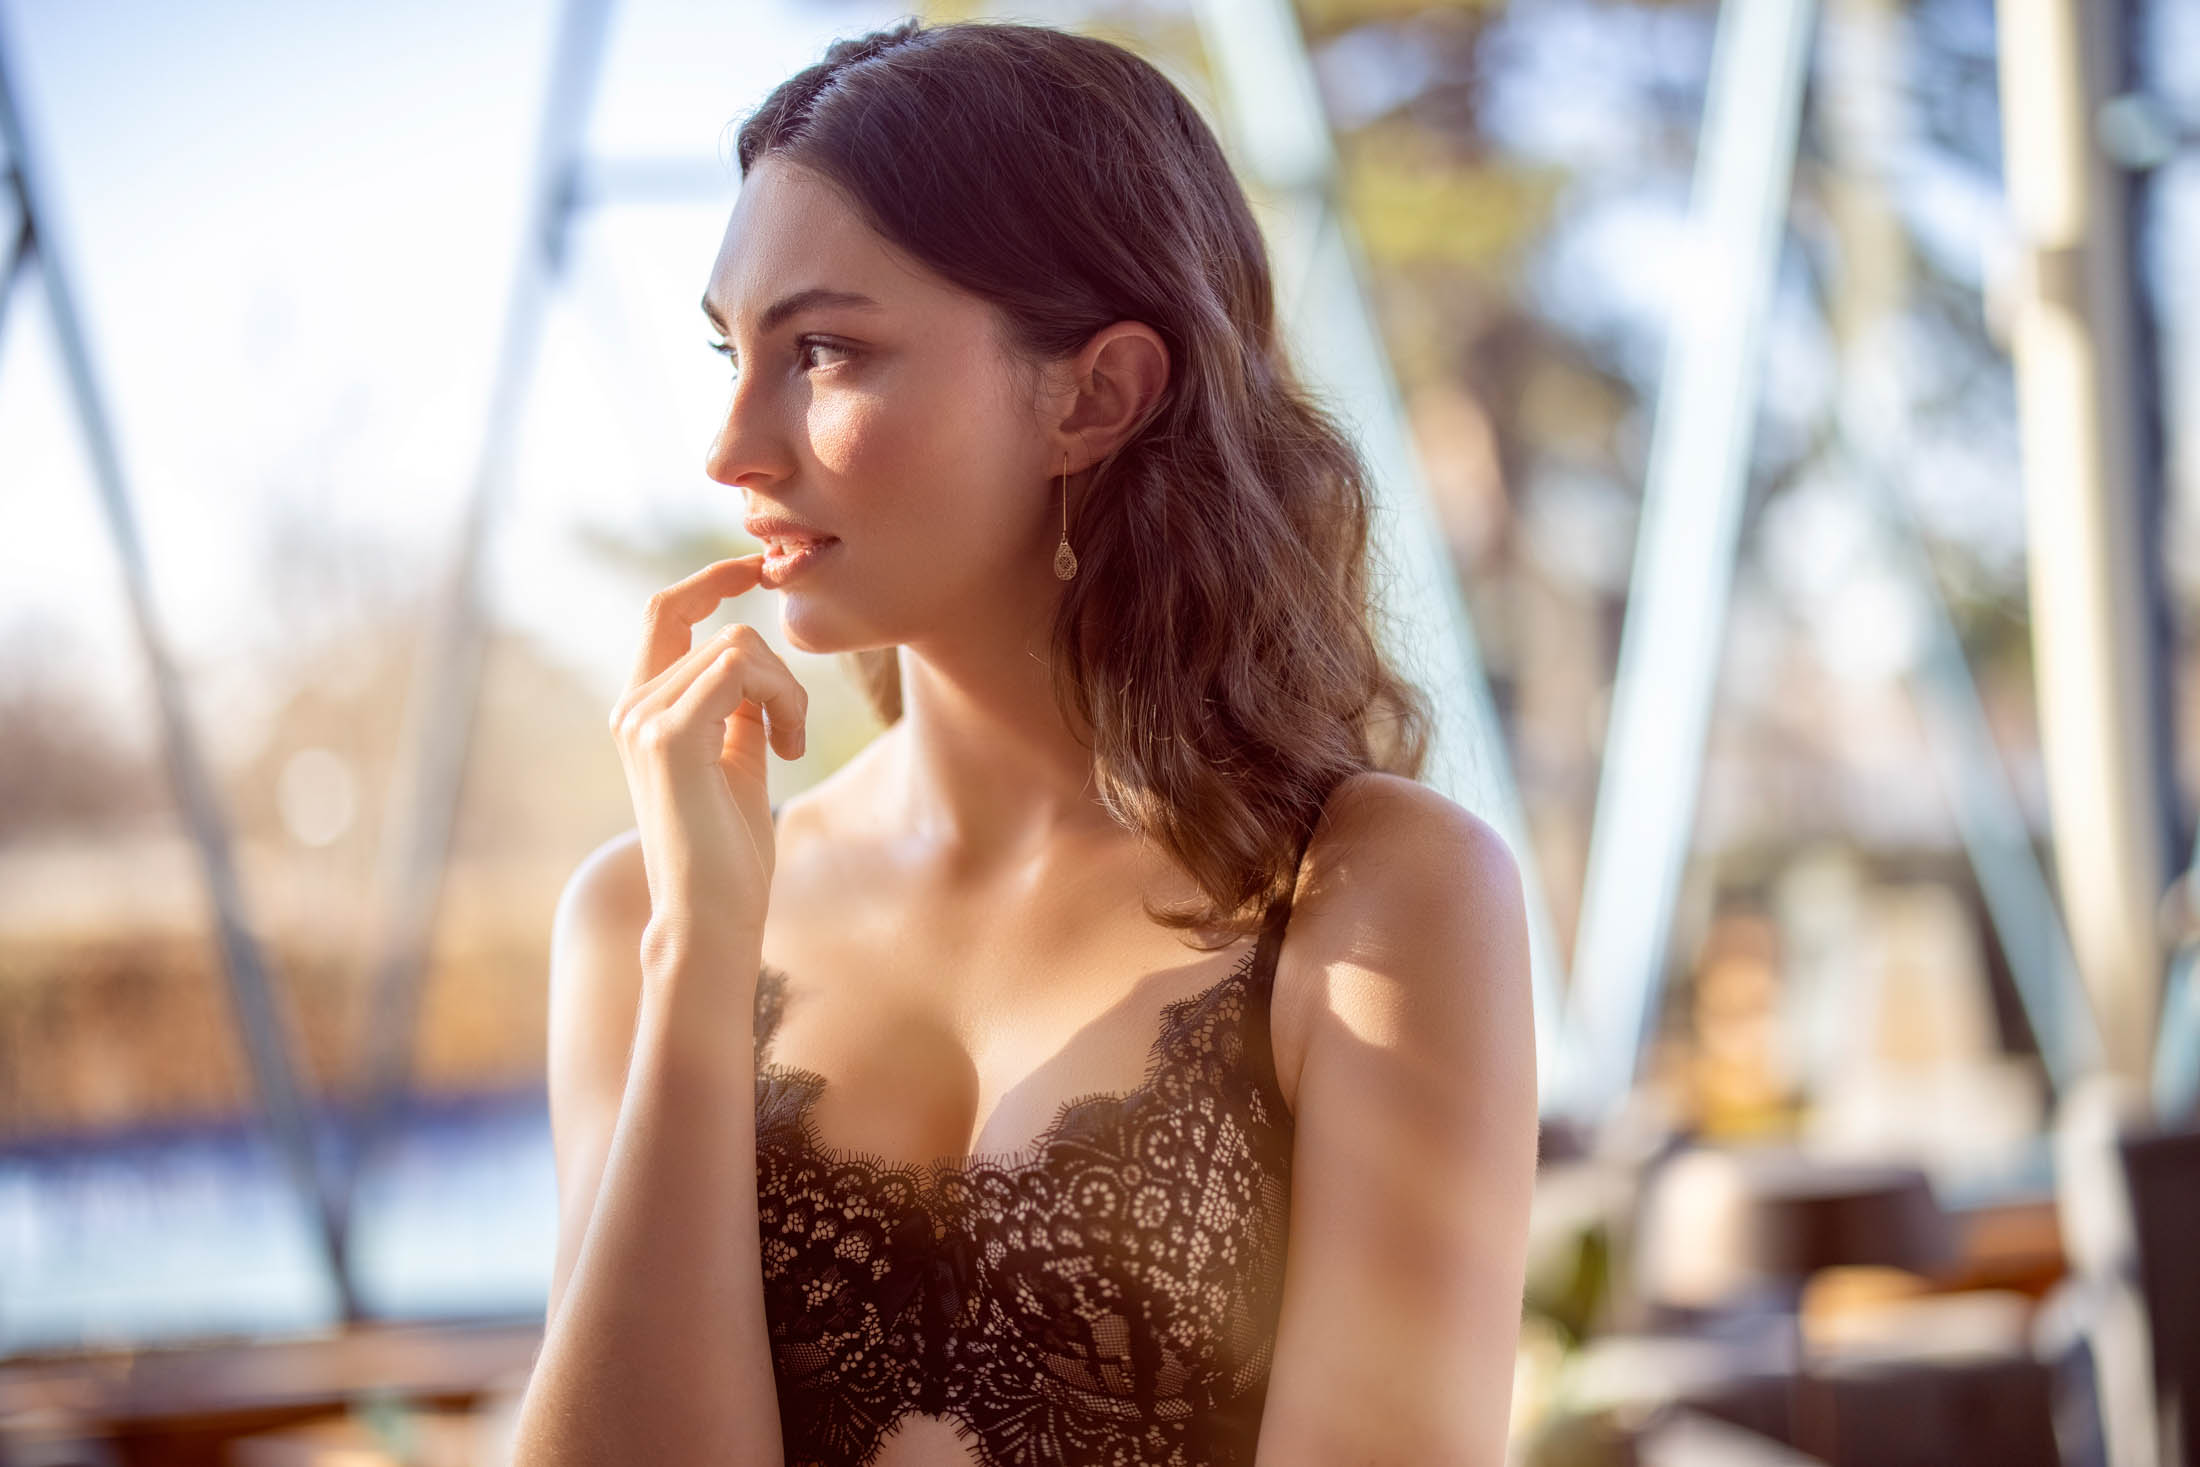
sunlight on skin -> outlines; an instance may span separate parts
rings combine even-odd
[[[1278,1064],[1296,1067],[1292,1242],[1261,1462],[1266,1467],[1348,1461],[1444,1461],[1497,1467],[1509,1424],[1537,1147],[1536,1084],[1525,914],[1517,868],[1501,838],[1485,823],[1423,786],[1377,775],[1331,806],[1331,824],[1308,854],[1310,898],[1293,929],[1304,969],[1288,994],[1279,981]]]

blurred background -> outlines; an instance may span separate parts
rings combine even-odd
[[[653,589],[749,544],[733,496],[702,473],[725,382],[696,305],[737,187],[732,128],[785,75],[902,14],[1036,20],[1113,38],[1165,69],[1224,136],[1268,233],[1296,358],[1358,432],[1380,480],[1399,651],[1444,715],[1429,780],[1501,827],[1521,859],[1533,922],[1545,1139],[1510,1438],[1516,1463],[2187,1465],[2200,1461],[2200,983],[2191,979],[2200,516],[2200,6],[2185,0],[1118,0],[887,7],[864,0],[388,1],[0,0],[0,1463],[495,1463],[540,1332],[556,1219],[542,1072],[549,917],[566,876],[633,817],[606,725]],[[714,618],[755,619],[813,692],[809,753],[772,771],[779,798],[829,773],[878,730],[839,664],[779,645],[772,598],[755,592]]]

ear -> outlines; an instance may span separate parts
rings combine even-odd
[[[1098,330],[1069,365],[1066,414],[1056,423],[1055,459],[1058,465],[1066,453],[1070,472],[1077,472],[1111,453],[1139,427],[1168,384],[1171,366],[1168,348],[1156,330],[1138,321],[1121,321]]]

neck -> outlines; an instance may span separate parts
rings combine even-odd
[[[1096,794],[1092,754],[1058,709],[1047,658],[1051,605],[1019,626],[1009,617],[973,623],[1004,627],[998,635],[966,634],[951,640],[902,645],[898,652],[903,707],[893,747],[893,781],[906,801],[904,829],[925,832],[978,865],[1074,841],[1124,834]]]

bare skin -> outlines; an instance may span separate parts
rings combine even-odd
[[[610,1442],[679,1408],[639,1363],[620,1376],[606,1363],[657,1350],[721,1404],[704,1435],[747,1460],[778,1460],[761,1302],[745,1285],[720,1287],[708,1324],[683,1311],[698,1279],[732,1280],[756,1268],[751,1030],[743,1014],[759,963],[787,972],[789,1001],[772,1057],[827,1077],[813,1120],[826,1143],[903,1161],[1022,1152],[1067,1098],[1137,1085],[1164,1006],[1221,978],[1252,941],[1206,954],[1143,917],[1140,902],[1192,894],[1168,859],[1120,828],[1093,795],[1090,751],[1056,710],[1045,661],[1064,466],[1073,503],[1086,469],[1134,428],[1171,368],[1161,337],[1138,321],[1112,324],[1035,384],[1001,351],[989,309],[902,257],[813,174],[767,158],[746,182],[705,295],[742,371],[707,464],[751,514],[791,513],[841,540],[781,587],[747,557],[719,573],[725,586],[776,588],[788,641],[811,652],[897,646],[905,716],[832,777],[763,819],[759,706],[727,723],[726,800],[609,841],[574,873],[554,936],[551,1057],[562,1220],[544,1355],[565,1368],[528,1395],[521,1462],[618,1460],[556,1442],[584,1417]],[[1367,773],[1338,788],[1317,831],[1277,973],[1272,1039],[1282,1091],[1298,1116],[1291,1256],[1261,1463],[1500,1461],[1534,1156],[1534,1080],[1518,878],[1501,840],[1472,814],[1411,781]],[[960,1467],[977,1459],[944,1419],[911,1416],[887,1440],[876,1467]],[[760,330],[767,306],[813,285],[864,294],[879,304],[812,309]],[[745,892],[683,893],[673,869],[748,873]],[[669,1203],[720,1206],[708,1229],[644,1222]],[[777,658],[749,648],[757,687],[774,693]]]

